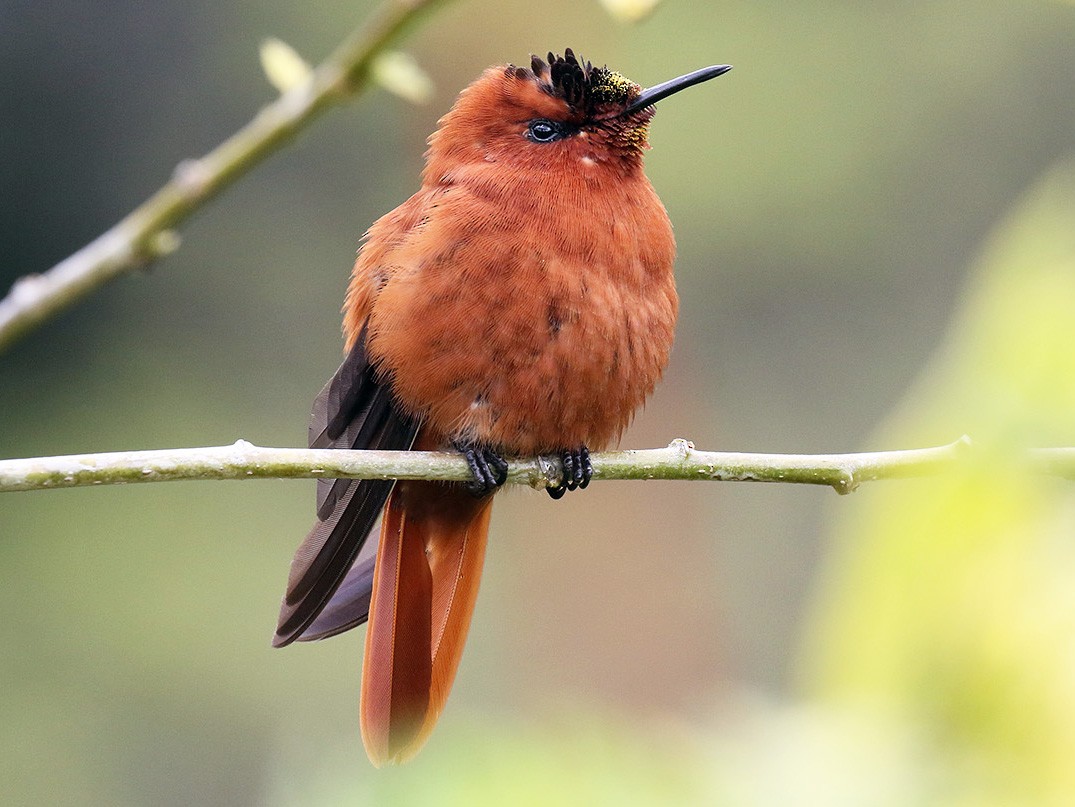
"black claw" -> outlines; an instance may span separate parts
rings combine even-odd
[[[499,455],[491,451],[485,452],[485,458],[489,466],[495,471],[495,475],[493,479],[494,483],[497,487],[503,486],[507,482],[508,466],[507,461]]]
[[[456,443],[455,447],[466,459],[473,478],[470,482],[466,483],[467,490],[476,497],[480,498],[490,494],[505,483],[507,478],[508,463],[501,456],[491,449],[468,444]]]
[[[555,500],[561,499],[566,491],[587,487],[593,474],[593,468],[588,449],[585,445],[575,449],[569,449],[562,451],[560,456],[563,466],[563,472],[561,484],[555,487],[546,488],[549,495]]]
[[[588,448],[584,445],[580,447],[578,454],[580,462],[579,463],[581,475],[581,480],[578,485],[580,489],[585,489],[590,482],[593,474],[593,468]]]

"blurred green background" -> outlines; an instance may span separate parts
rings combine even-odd
[[[667,378],[622,444],[650,448],[684,436],[706,449],[831,452],[937,444],[971,432],[984,448],[977,466],[946,479],[868,485],[848,500],[821,489],[727,484],[603,483],[557,504],[530,490],[503,494],[496,507],[483,588],[454,694],[431,743],[411,765],[378,773],[364,759],[356,720],[362,633],[274,652],[268,647],[291,554],[313,517],[312,482],[193,483],[3,495],[0,519],[0,804],[1067,804],[1075,800],[1075,498],[1070,483],[1028,475],[1015,458],[1021,445],[1075,445],[1075,6],[1058,2],[665,2],[639,25],[619,24],[596,2],[462,0],[446,7],[405,45],[437,83],[434,102],[417,108],[379,91],[329,115],[182,228],[183,248],[148,272],[115,283],[0,356],[0,457],[216,444],[242,438],[266,445],[303,445],[309,402],[339,361],[339,308],[354,251],[366,225],[416,190],[425,138],[460,89],[486,66],[568,46],[647,85],[716,61],[735,64],[732,74],[661,104],[647,168],[677,227],[682,322]],[[316,62],[373,6],[369,3],[15,2],[0,7],[1,289],[21,274],[42,271],[90,240],[157,188],[180,159],[205,153],[274,96],[258,65],[258,43],[276,35]]]

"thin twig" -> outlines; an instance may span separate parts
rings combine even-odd
[[[26,276],[17,280],[6,297],[0,301],[0,353],[25,334],[107,282],[173,251],[179,244],[174,228],[226,187],[293,138],[320,113],[367,88],[375,58],[421,16],[446,0],[386,0],[371,20],[348,37],[309,77],[262,109],[247,125],[201,159],[186,160],[178,165],[170,181],[108,231],[43,274]]]
[[[464,482],[470,478],[466,462],[457,454],[428,452],[354,451],[257,447],[241,439],[231,446],[106,453],[38,458],[0,460],[0,492],[162,481],[273,478],[320,478],[421,479]],[[864,481],[929,476],[954,467],[970,454],[970,439],[963,437],[948,445],[928,448],[864,453],[805,455],[699,451],[687,440],[676,439],[667,448],[593,453],[594,480],[643,479],[775,482],[829,486],[841,493],[849,493]],[[559,460],[542,457],[511,460],[507,482],[540,488],[559,484],[562,469]],[[1032,469],[1075,480],[1075,449],[1071,448],[1035,449],[1028,454]]]

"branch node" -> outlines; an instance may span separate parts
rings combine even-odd
[[[181,238],[178,232],[172,229],[167,229],[156,233],[151,238],[147,244],[147,250],[150,258],[163,258],[179,249],[181,243]]]
[[[537,464],[538,474],[533,480],[531,484],[535,489],[550,488],[556,487],[560,485],[563,474],[563,470],[559,460],[542,455],[537,457]]]
[[[35,273],[26,275],[16,279],[10,289],[8,299],[12,304],[20,306],[30,304],[35,301],[39,290],[45,282],[43,275]]]
[[[212,174],[202,159],[188,158],[179,162],[173,171],[173,180],[184,195],[193,198],[199,198],[204,195],[212,179]]]
[[[840,495],[847,495],[854,492],[858,488],[860,483],[855,477],[853,472],[848,470],[840,470],[838,479],[833,484],[834,490]]]
[[[681,461],[686,461],[689,457],[691,452],[695,449],[695,445],[691,441],[684,438],[675,438],[668,444],[668,449],[675,454],[677,459]]]

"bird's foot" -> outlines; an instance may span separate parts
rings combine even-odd
[[[586,488],[592,477],[593,469],[588,448],[584,445],[574,449],[565,449],[559,454],[563,465],[563,475],[559,486],[546,488],[547,493],[555,500],[561,498],[566,491],[578,488]]]
[[[506,460],[490,448],[484,447],[469,443],[458,442],[453,445],[466,459],[473,478],[470,482],[466,483],[467,491],[479,499],[493,492],[506,482],[508,466]]]

